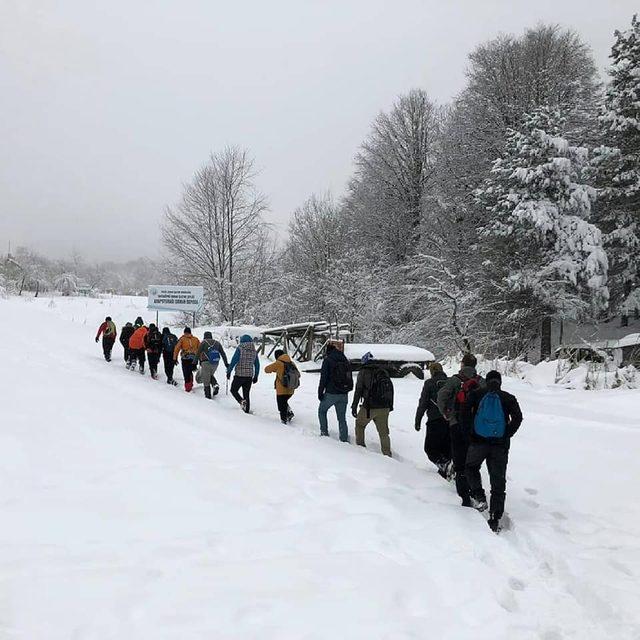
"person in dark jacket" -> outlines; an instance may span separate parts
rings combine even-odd
[[[439,410],[437,403],[437,394],[447,380],[447,375],[443,372],[442,365],[437,362],[432,362],[429,367],[431,377],[424,383],[417,409],[415,419],[415,430],[420,432],[422,420],[426,412],[427,417],[426,430],[424,445],[424,449],[428,459],[436,465],[441,476],[448,480],[453,479],[453,465],[451,459],[451,442],[448,423]]]
[[[199,378],[204,386],[204,391],[206,399],[211,399],[213,390],[213,396],[217,395],[219,391],[219,386],[215,376],[220,360],[222,360],[226,368],[229,364],[226,354],[222,345],[218,340],[214,339],[210,331],[205,331],[204,336],[197,353],[200,366]]]
[[[356,445],[365,446],[365,428],[372,419],[379,433],[382,454],[392,457],[388,423],[390,412],[393,411],[394,391],[388,372],[377,364],[373,359],[373,355],[369,352],[362,357],[363,366],[358,375],[352,405],[352,414],[356,419],[355,429],[356,437]],[[363,403],[358,410],[361,399]]]
[[[339,430],[340,441],[345,442],[349,441],[346,413],[348,404],[348,394],[353,388],[353,381],[350,363],[344,354],[334,344],[328,343],[322,366],[318,390],[318,398],[320,403],[318,409],[318,417],[320,425],[320,432],[322,436],[329,436],[327,414],[331,407],[335,407]]]
[[[117,336],[117,332],[116,327],[111,318],[108,315],[100,326],[95,337],[96,344],[102,334],[102,345],[104,358],[107,362],[111,362],[111,352]]]
[[[477,373],[476,369],[477,361],[474,355],[470,353],[465,353],[462,359],[460,372],[448,378],[438,393],[437,402],[441,414],[446,418],[449,425],[452,459],[455,472],[456,490],[462,501],[462,506],[472,507],[469,488],[465,473],[465,467],[469,442],[469,425],[465,423],[462,408],[470,391],[479,386],[484,386],[484,381]]]
[[[146,349],[150,372],[152,379],[157,380],[158,377],[157,372],[158,365],[162,351],[162,336],[154,323],[149,324],[149,330],[144,339],[145,349]]]
[[[173,374],[175,366],[174,357],[174,350],[178,342],[178,339],[176,335],[172,333],[168,327],[164,327],[162,331],[162,354],[164,369],[168,384],[175,386],[178,384],[173,378]]]
[[[125,326],[121,329],[120,338],[119,340],[123,347],[124,351],[124,359],[128,370],[131,366],[131,356],[129,344],[130,339],[135,330],[131,322],[127,322]]]
[[[480,470],[482,463],[486,461],[491,487],[489,526],[495,531],[499,529],[499,522],[504,512],[506,485],[506,474],[511,437],[516,433],[522,422],[523,417],[517,398],[501,389],[501,374],[497,371],[489,371],[486,377],[486,386],[470,392],[468,401],[464,409],[467,414],[465,421],[472,425],[465,469],[473,506],[482,512],[487,508],[486,495],[483,488]]]
[[[227,370],[227,379],[230,379],[232,373],[235,369],[235,374],[231,386],[231,393],[234,398],[241,406],[245,413],[250,413],[250,392],[252,384],[257,384],[260,368],[260,364],[253,340],[247,333],[240,338],[238,346],[235,351]],[[242,388],[242,396],[238,392]]]

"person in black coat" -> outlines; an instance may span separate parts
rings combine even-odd
[[[498,530],[500,518],[503,516],[506,492],[506,474],[511,437],[516,433],[522,422],[523,417],[517,398],[501,389],[501,374],[497,371],[490,371],[486,377],[486,387],[476,389],[469,394],[469,399],[465,406],[469,416],[465,416],[465,423],[471,424],[470,441],[465,468],[466,477],[470,488],[472,504],[481,511],[487,508],[486,496],[482,484],[480,470],[482,463],[486,461],[490,480],[491,490],[489,526],[494,530]],[[496,399],[500,402],[497,406],[503,410],[497,421],[493,420],[493,414],[489,415],[491,403]]]
[[[454,472],[451,457],[451,446],[450,431],[448,422],[443,416],[438,408],[437,397],[439,391],[447,380],[447,376],[443,371],[441,364],[437,362],[432,362],[429,367],[431,377],[425,381],[415,415],[415,430],[420,432],[422,420],[426,412],[427,419],[424,449],[428,459],[438,467],[438,473],[445,479],[452,479]]]
[[[328,343],[326,351],[326,355],[322,365],[318,391],[319,406],[318,413],[321,435],[329,436],[327,413],[331,407],[335,407],[339,430],[339,437],[342,442],[349,442],[348,427],[346,420],[346,413],[348,405],[348,394],[353,388],[353,381],[350,363],[344,354],[334,344]]]
[[[131,357],[129,345],[129,340],[131,336],[135,330],[131,322],[127,322],[125,326],[121,330],[120,338],[119,338],[124,350],[124,359],[128,367],[130,364]]]

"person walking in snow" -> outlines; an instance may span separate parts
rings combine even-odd
[[[329,436],[327,414],[331,407],[335,407],[338,424],[340,441],[345,442],[349,441],[346,413],[348,404],[348,394],[353,388],[353,380],[351,366],[345,355],[334,344],[328,343],[325,356],[323,361],[318,389],[318,397],[319,401],[318,414],[321,436]]]
[[[184,380],[184,387],[186,392],[191,392],[193,385],[193,374],[197,366],[198,357],[197,355],[200,342],[198,338],[192,335],[191,329],[185,326],[183,334],[175,346],[173,355],[174,365],[177,364],[178,358],[181,357],[181,364]]]
[[[200,380],[204,386],[205,397],[209,399],[218,394],[219,390],[219,386],[215,376],[220,360],[222,360],[226,368],[230,365],[222,345],[218,340],[214,339],[210,331],[205,331],[203,341],[201,342],[197,353],[200,364]]]
[[[148,359],[151,378],[157,380],[158,377],[157,372],[158,365],[162,351],[162,336],[154,323],[150,323],[148,332],[145,336],[144,342]]]
[[[387,456],[392,457],[389,432],[389,416],[394,406],[394,388],[387,371],[375,363],[373,355],[369,352],[362,357],[362,367],[358,374],[352,405],[352,414],[356,421],[355,426],[356,444],[365,447],[365,429],[369,422],[373,420],[379,435],[382,453]],[[363,404],[358,408],[361,400]]]
[[[265,373],[276,373],[276,378],[274,384],[276,392],[277,407],[283,424],[289,424],[295,415],[289,406],[289,402],[300,382],[300,373],[288,354],[281,350],[275,350],[275,361],[264,368]]]
[[[129,344],[130,339],[135,330],[131,322],[127,322],[125,326],[122,328],[119,339],[124,351],[124,358],[127,368],[130,368],[131,364],[131,360]]]
[[[110,316],[107,316],[104,322],[99,326],[95,339],[97,344],[102,334],[102,345],[104,358],[107,362],[111,362],[111,354],[117,335],[116,327]]]
[[[245,413],[250,413],[250,393],[252,384],[257,384],[260,368],[259,359],[251,336],[246,334],[240,337],[239,344],[235,351],[227,370],[227,379],[230,379],[231,375],[235,369],[235,374],[231,386],[231,393],[234,398],[241,406]],[[242,389],[242,395],[238,392]]]
[[[455,473],[456,489],[458,494],[462,501],[462,506],[471,507],[470,492],[465,473],[465,467],[469,442],[469,426],[465,421],[465,406],[470,392],[479,387],[484,387],[484,381],[477,373],[476,369],[477,361],[474,355],[470,353],[465,353],[462,359],[460,371],[446,380],[438,392],[437,399],[438,409],[448,422],[450,435],[451,453]]]
[[[145,356],[145,339],[149,329],[143,324],[136,327],[138,320],[134,325],[135,330],[133,333],[129,341],[131,370],[135,372],[136,364],[137,362],[139,365],[139,370],[140,374],[144,374]]]
[[[448,480],[452,479],[453,473],[453,465],[451,459],[451,441],[448,422],[441,413],[437,404],[437,394],[447,381],[447,375],[443,372],[442,365],[436,361],[429,365],[430,377],[424,384],[415,416],[415,430],[420,432],[422,420],[426,412],[427,417],[424,450],[429,460],[437,466],[439,475]]]
[[[483,488],[480,470],[482,463],[486,461],[490,481],[491,491],[488,523],[492,530],[497,531],[504,512],[506,485],[506,473],[511,439],[521,425],[523,417],[517,398],[501,389],[502,378],[500,373],[494,370],[487,373],[485,388],[479,387],[470,392],[465,408],[465,422],[471,425],[470,439],[465,468],[466,477],[470,489],[472,506],[481,511],[487,510],[486,495]]]
[[[172,333],[168,327],[164,327],[162,331],[162,354],[165,374],[167,379],[166,382],[171,385],[176,386],[177,382],[173,379],[173,374],[175,366],[174,357],[174,351],[179,339]]]

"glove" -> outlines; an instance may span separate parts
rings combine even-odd
[[[96,344],[97,343],[99,342],[99,338],[97,336],[95,339]]]
[[[419,421],[417,422],[416,422],[414,426],[416,431],[419,432],[421,428],[421,425]]]
[[[253,379],[253,384],[257,384],[258,380],[258,376],[255,376]]]
[[[352,407],[351,412],[353,417],[356,418],[357,418],[358,411],[357,407],[353,406]]]

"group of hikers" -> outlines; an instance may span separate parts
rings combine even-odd
[[[507,466],[510,441],[522,422],[522,414],[516,398],[501,388],[501,373],[490,370],[484,379],[476,372],[477,360],[472,353],[463,356],[459,372],[448,378],[439,362],[429,364],[430,378],[424,382],[415,417],[415,430],[420,431],[426,413],[425,453],[443,478],[454,483],[463,506],[489,512],[488,525],[497,532],[504,512]],[[203,384],[205,397],[211,399],[219,393],[220,387],[215,375],[221,360],[225,367],[227,381],[234,375],[229,391],[245,413],[250,413],[250,393],[260,374],[260,362],[252,336],[241,336],[230,362],[221,343],[207,330],[201,342],[187,326],[179,339],[167,326],[160,331],[153,322],[147,326],[139,316],[134,323],[127,322],[120,334],[127,369],[144,374],[146,357],[152,379],[158,379],[158,365],[162,356],[167,385],[178,385],[172,374],[180,359],[185,391],[192,392],[195,372],[196,382]],[[372,420],[379,435],[382,454],[392,456],[388,418],[394,407],[394,387],[388,372],[369,351],[362,357],[354,389],[352,365],[336,343],[329,342],[326,347],[318,388],[320,435],[328,437],[328,412],[333,406],[337,417],[340,442],[350,442],[346,414],[352,390],[351,412],[355,420],[356,445],[365,446],[365,429]],[[300,383],[300,373],[288,354],[280,349],[274,351],[275,361],[264,368],[264,373],[275,373],[276,402],[282,424],[289,424],[294,416],[289,403]],[[108,316],[98,329],[95,341],[101,338],[104,356],[108,362],[118,333],[114,324]],[[480,468],[486,462],[491,488],[489,505],[482,484]]]

